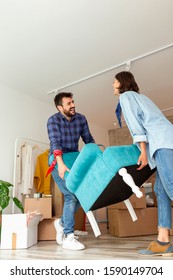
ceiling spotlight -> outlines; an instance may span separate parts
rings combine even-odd
[[[131,61],[128,61],[126,64],[126,71],[129,71],[131,66]]]

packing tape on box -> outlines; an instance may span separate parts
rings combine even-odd
[[[13,250],[16,249],[17,238],[17,234],[16,233],[12,233],[12,248]]]

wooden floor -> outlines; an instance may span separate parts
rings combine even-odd
[[[43,241],[39,242],[35,245],[27,249],[7,250],[0,250],[0,259],[3,260],[61,260],[126,260],[136,260],[143,259],[147,260],[152,259],[163,260],[163,257],[159,256],[151,257],[143,257],[136,252],[140,249],[146,248],[151,241],[156,239],[155,235],[146,236],[142,236],[123,238],[114,237],[109,234],[105,223],[100,226],[102,235],[96,239],[89,225],[85,230],[89,233],[85,236],[80,236],[79,240],[85,245],[86,249],[81,251],[73,251],[64,249],[55,242],[57,241]],[[169,257],[164,257],[164,259],[173,259],[173,258]],[[173,238],[171,235],[171,241],[173,244]]]

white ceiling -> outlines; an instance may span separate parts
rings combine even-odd
[[[126,69],[126,62],[132,61],[130,70],[135,76],[141,91],[150,97],[165,113],[169,114],[169,108],[173,108],[173,13],[173,0],[69,0],[0,0],[0,83],[46,102],[54,106],[53,101],[54,94],[47,94],[50,90],[63,88],[73,92],[77,111],[86,115],[89,121],[108,129],[114,128],[115,117],[114,112],[117,100],[113,94],[112,83],[116,73]]]

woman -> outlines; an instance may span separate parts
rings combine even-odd
[[[147,97],[139,92],[139,88],[132,73],[125,71],[115,74],[115,80],[113,84],[114,94],[119,96],[119,101],[125,120],[133,139],[134,144],[138,146],[141,152],[138,160],[139,170],[148,164],[152,170],[152,168],[157,167],[156,177],[154,189],[157,197],[158,207],[158,235],[157,240],[150,243],[149,247],[145,250],[141,250],[137,253],[144,255],[162,255],[173,256],[173,247],[170,243],[169,236],[170,235],[169,231],[172,226],[172,217],[171,200],[173,200],[173,174],[172,170],[173,166],[173,126],[166,118],[156,105]]]

